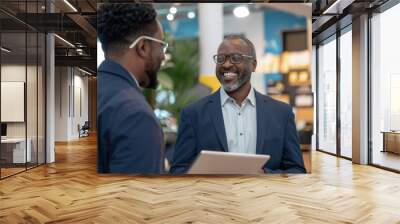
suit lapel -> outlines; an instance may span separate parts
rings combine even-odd
[[[212,95],[210,99],[209,106],[209,115],[211,118],[218,137],[221,144],[222,144],[223,148],[224,151],[228,151],[227,140],[224,123],[222,111],[221,106],[220,94],[218,90],[217,92]]]
[[[256,154],[262,154],[263,150],[263,147],[265,135],[265,120],[267,115],[265,114],[267,109],[265,103],[266,105],[265,99],[261,94],[256,91],[255,90],[256,104],[257,126],[257,135],[256,150]]]

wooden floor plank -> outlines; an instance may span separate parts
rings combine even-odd
[[[0,181],[0,223],[386,223],[400,223],[400,175],[369,166],[356,165],[348,161],[318,152],[313,152],[312,174],[296,175],[234,176],[161,176],[107,175],[96,173],[96,138],[90,137],[75,141],[56,145],[56,163],[42,166]]]

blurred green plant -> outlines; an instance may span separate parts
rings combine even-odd
[[[157,95],[159,100],[155,106],[160,109],[166,110],[179,120],[179,117],[181,109],[198,98],[189,91],[198,83],[199,65],[199,50],[197,38],[192,40],[177,40],[175,41],[169,40],[170,46],[168,49],[168,58],[165,64],[159,72],[158,76],[158,80],[160,84],[157,90]]]

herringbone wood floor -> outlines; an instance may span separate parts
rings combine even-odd
[[[348,161],[317,152],[313,153],[313,173],[302,175],[232,176],[155,177],[146,176],[97,175],[96,170],[96,143],[94,138],[86,138],[80,141],[57,145],[57,163],[40,167],[7,179],[0,181],[0,223],[172,223],[374,223],[400,223],[400,175],[368,166],[353,165]]]

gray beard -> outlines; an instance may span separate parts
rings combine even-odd
[[[238,79],[237,81],[231,84],[227,84],[229,85],[223,83],[221,84],[224,89],[227,93],[235,91],[245,84],[248,80],[246,79]]]
[[[234,83],[229,85],[225,84],[222,84],[223,87],[226,92],[232,92],[238,89],[241,85],[242,84],[238,81]]]

